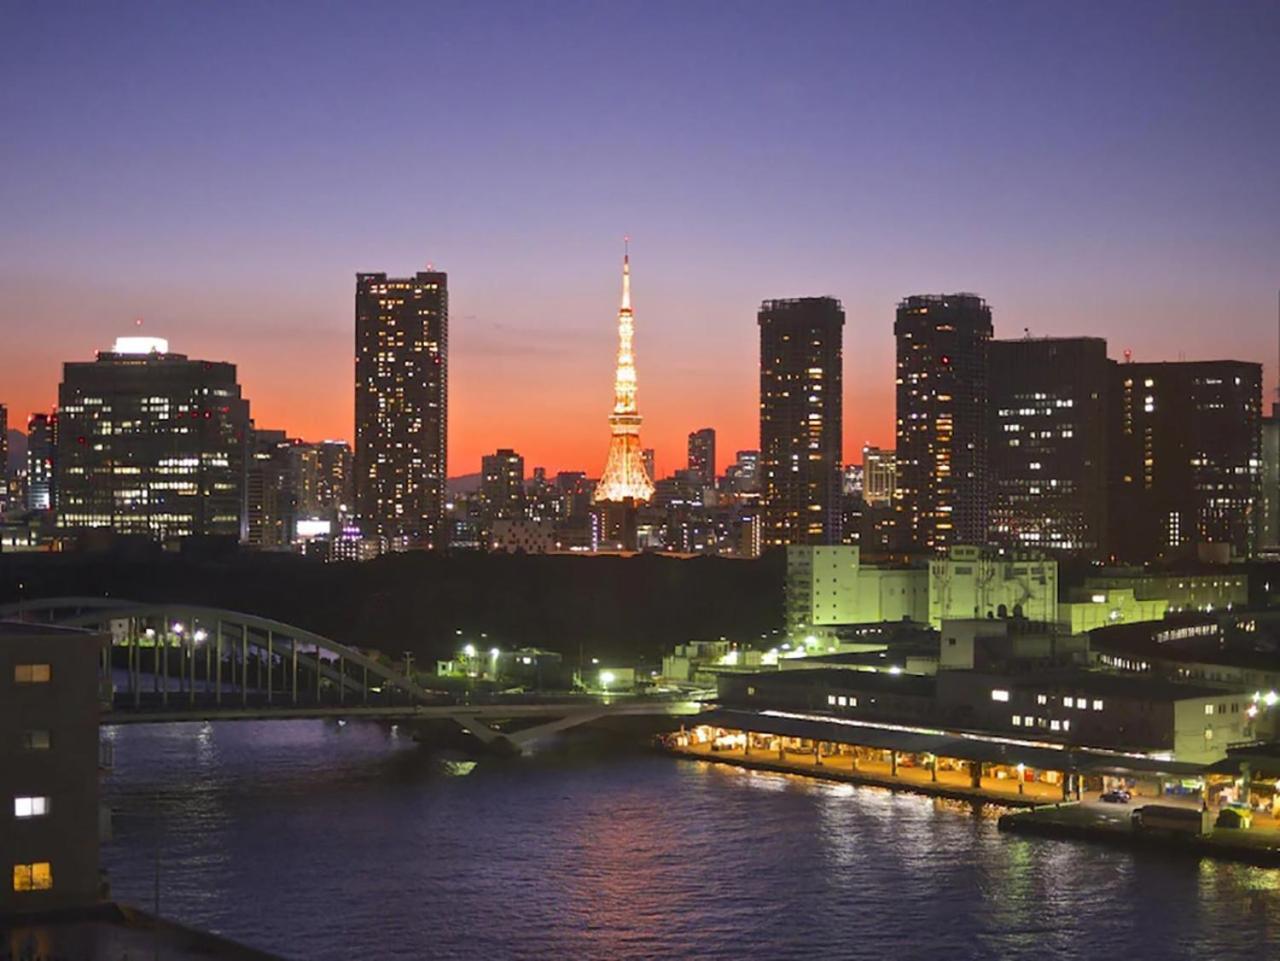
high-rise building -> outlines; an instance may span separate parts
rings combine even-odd
[[[1105,341],[1098,337],[993,340],[989,346],[991,434],[987,443],[992,490],[990,539],[1006,548],[1036,548],[1096,557],[1105,556],[1107,496],[1107,411],[1112,362],[1108,360]]]
[[[760,486],[760,455],[758,450],[740,450],[735,453],[735,462],[726,469],[726,486],[732,492],[742,494],[758,493]],[[759,524],[757,524],[757,538],[759,535]]]
[[[270,550],[289,549],[295,540],[301,494],[300,459],[297,455],[300,442],[288,437],[285,431],[253,428],[251,432],[251,442],[246,474],[246,542],[253,547]]]
[[[896,467],[895,452],[870,445],[863,446],[862,478],[863,482],[862,493],[863,499],[868,506],[879,507],[891,505],[896,487]]]
[[[57,445],[57,412],[53,414],[35,413],[29,418],[27,428],[27,509],[34,511],[53,510],[56,480]]]
[[[708,427],[691,432],[688,436],[688,470],[699,477],[704,487],[714,487],[716,479],[716,437],[714,429]]]
[[[356,394],[355,496],[359,523],[366,534],[385,537],[394,549],[441,546],[447,473],[448,297],[447,274],[428,270],[407,278],[390,278],[384,273],[358,273],[355,302]]]
[[[611,439],[605,467],[594,495],[595,502],[628,503],[637,504],[646,503],[653,497],[654,489],[652,478],[646,473],[639,434],[642,419],[638,412],[636,397],[637,381],[633,346],[634,316],[631,303],[629,254],[624,254],[622,298],[617,320],[619,340],[615,381],[615,403],[610,417]]]
[[[490,525],[497,520],[518,520],[525,516],[524,458],[512,449],[499,449],[493,454],[483,456],[480,489],[483,518],[486,524]]]
[[[300,495],[300,510],[310,517],[336,519],[344,518],[353,511],[352,488],[352,453],[350,445],[342,440],[327,440],[319,442],[299,445],[296,452],[299,459]]]
[[[656,452],[653,447],[643,448],[642,455],[642,460],[647,474],[651,480],[656,480],[657,475],[656,470]]]
[[[7,495],[8,462],[9,454],[8,431],[8,414],[6,405],[0,403],[0,506],[5,503]]]
[[[987,450],[988,346],[993,332],[990,306],[975,294],[961,293],[948,295],[914,295],[899,302],[895,326],[897,348],[895,529],[900,548],[937,551],[955,544],[981,544],[986,543],[990,501]]]
[[[1273,403],[1270,416],[1263,418],[1261,428],[1261,449],[1262,461],[1260,478],[1261,492],[1258,500],[1260,512],[1258,540],[1258,553],[1273,556],[1280,552],[1280,403]]]
[[[169,351],[166,340],[147,337],[123,337],[91,362],[66,362],[59,394],[55,495],[58,528],[69,531],[108,529],[119,534],[141,534],[162,541],[191,535],[243,538],[247,433],[250,425],[248,401],[242,398],[234,364],[191,359]]]
[[[1247,557],[1254,550],[1258,531],[1258,499],[1261,475],[1261,365],[1237,361],[1124,363],[1113,367],[1113,438],[1111,464],[1110,551],[1123,561],[1146,561],[1215,546],[1221,553]]]
[[[765,301],[757,314],[760,331],[760,476],[763,511],[762,541],[765,547],[793,544],[836,544],[840,543],[842,442],[842,335],[845,317],[840,301],[829,296]]]

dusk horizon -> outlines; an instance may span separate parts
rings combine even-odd
[[[754,4],[723,11],[651,7],[645,17],[572,4],[540,15],[511,6],[499,17],[455,8],[397,20],[397,32],[336,6],[298,22],[280,10],[262,12],[243,36],[238,11],[133,7],[125,15],[14,10],[15,55],[0,67],[0,104],[15,123],[3,149],[8,176],[0,193],[12,227],[0,241],[0,314],[11,329],[42,333],[0,364],[14,425],[53,406],[64,360],[87,360],[144,317],[144,330],[192,357],[236,363],[256,424],[310,440],[353,437],[351,308],[357,271],[409,275],[431,263],[450,274],[450,475],[474,473],[483,454],[511,446],[533,466],[598,474],[605,462],[622,235],[633,237],[639,410],[661,474],[682,464],[687,432],[708,425],[719,432],[718,469],[759,444],[756,310],[764,299],[833,295],[846,307],[844,460],[857,461],[862,443],[893,446],[893,308],[908,294],[975,291],[992,305],[996,337],[1101,335],[1115,360],[1240,359],[1265,363],[1267,399],[1274,396],[1280,202],[1273,187],[1280,71],[1267,49],[1280,17],[1273,5],[1084,7],[1068,10],[871,5],[848,10],[813,4],[799,17]]]

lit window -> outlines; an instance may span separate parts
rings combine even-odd
[[[1214,714],[1214,705],[1210,704],[1206,704],[1204,708],[1204,712],[1206,715],[1210,715]]]
[[[28,730],[23,732],[22,743],[23,750],[48,750],[51,745],[50,731],[46,730]]]
[[[1012,715],[1012,722],[1013,726],[1022,726],[1022,721],[1021,716],[1017,715]]]
[[[1047,704],[1048,698],[1046,694],[1037,694],[1037,703],[1041,705]]]
[[[21,819],[41,817],[45,816],[49,813],[50,805],[50,799],[45,796],[19,796],[14,798],[14,817]]]
[[[1074,706],[1074,700],[1071,696],[1067,696],[1063,698],[1063,703],[1064,707],[1070,708]]]
[[[15,864],[13,868],[13,890],[18,892],[27,891],[50,890],[53,886],[51,866],[49,862],[37,862],[24,864]]]
[[[1052,720],[1050,724],[1051,731],[1061,731],[1061,722],[1058,720]]]
[[[849,700],[847,696],[841,696],[837,698],[838,706],[843,707],[847,707]]]
[[[1010,698],[1009,691],[1000,689],[993,689],[991,692],[991,698],[993,701],[1008,702]]]
[[[51,681],[51,666],[47,664],[16,664],[14,668],[14,682],[20,684],[47,683]]]
[[[1092,703],[1092,709],[1095,711],[1099,711],[1103,710],[1103,701],[1095,699]]]
[[[828,706],[833,706],[838,702],[835,694],[829,694],[827,700]]]

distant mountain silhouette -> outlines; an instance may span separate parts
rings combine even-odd
[[[446,486],[447,492],[455,492],[468,493],[473,492],[479,489],[482,476],[480,472],[447,478]]]

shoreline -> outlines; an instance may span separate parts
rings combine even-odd
[[[997,828],[1001,833],[1107,845],[1120,849],[1155,851],[1181,856],[1205,857],[1266,868],[1280,868],[1280,846],[1269,846],[1253,839],[1257,836],[1222,828],[1204,836],[1133,832],[1127,818],[1119,824],[1087,811],[1076,802],[1055,802],[923,782],[914,782],[863,772],[800,766],[764,758],[722,755],[661,746],[656,750],[673,758],[720,764],[747,770],[758,770],[831,782],[883,788],[893,791],[1014,809],[997,818]]]

